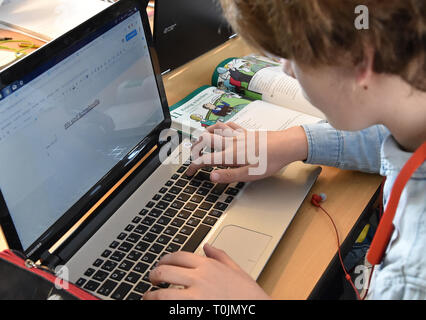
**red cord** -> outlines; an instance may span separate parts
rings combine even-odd
[[[332,218],[326,210],[321,206],[320,201],[322,200],[320,196],[316,195],[312,195],[311,203],[315,206],[320,208],[328,217],[332,223],[333,226],[335,231],[336,235],[338,250],[338,254],[341,266],[345,274],[345,277],[352,287],[357,297],[357,300],[363,300],[360,296],[360,295],[357,289],[352,281],[351,277],[348,273],[344,265],[343,260],[341,255],[340,244],[340,240],[337,228]]]

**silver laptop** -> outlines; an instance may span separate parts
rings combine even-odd
[[[30,258],[54,269],[61,265],[62,276],[103,299],[141,299],[146,291],[158,289],[149,283],[149,273],[163,255],[180,250],[203,254],[202,247],[205,241],[223,249],[254,278],[258,277],[318,175],[320,168],[294,163],[274,176],[254,183],[214,184],[208,180],[212,168],[202,169],[191,178],[185,175],[189,162],[190,141],[185,140],[175,148],[162,135],[170,126],[170,116],[145,10],[137,1],[123,1],[117,3],[58,39],[53,41],[1,73],[0,126],[0,211],[0,221],[10,247],[24,252]],[[163,152],[170,152],[166,162],[159,161]]]

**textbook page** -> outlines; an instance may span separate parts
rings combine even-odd
[[[248,88],[251,91],[262,93],[262,100],[273,104],[282,106],[317,117],[324,119],[326,118],[322,112],[316,108],[304,97],[302,88],[297,80],[287,75],[283,72],[281,67],[269,67],[258,71],[253,75]]]
[[[318,123],[323,119],[292,110],[268,103],[263,101],[258,100],[251,103],[229,120],[229,122],[233,122],[248,130],[259,130],[278,131],[287,129],[295,126],[299,126],[303,124]]]

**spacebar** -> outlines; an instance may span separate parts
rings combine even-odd
[[[211,227],[203,224],[201,224],[193,234],[184,246],[183,245],[182,251],[194,252],[205,237],[208,233],[210,231]]]

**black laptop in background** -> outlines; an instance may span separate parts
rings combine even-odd
[[[171,71],[220,45],[236,35],[235,34],[223,15],[222,9],[218,0],[155,0],[154,30],[153,34],[154,42],[159,57],[161,72],[166,73]]]

